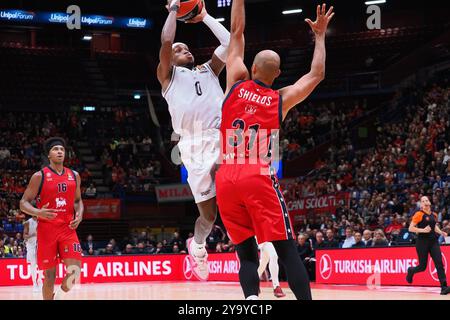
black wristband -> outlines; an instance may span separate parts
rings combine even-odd
[[[174,11],[178,12],[180,7],[178,5],[174,4],[171,8],[170,6],[170,11]]]

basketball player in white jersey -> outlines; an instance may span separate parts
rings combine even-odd
[[[42,272],[38,271],[37,260],[37,226],[38,222],[36,216],[31,217],[31,218],[24,222],[24,229],[23,236],[26,241],[26,257],[27,261],[30,265],[30,269],[32,278],[33,286],[33,292],[40,292],[43,284],[42,281]]]
[[[174,131],[181,136],[178,145],[182,161],[188,172],[188,182],[201,215],[196,220],[193,240],[188,240],[188,250],[190,255],[194,275],[200,280],[207,280],[209,274],[207,264],[206,238],[211,231],[216,218],[217,210],[214,177],[215,167],[219,154],[220,149],[219,140],[220,136],[219,131],[221,120],[221,107],[224,96],[218,77],[225,66],[230,35],[226,28],[208,14],[205,9],[189,22],[194,23],[203,21],[222,44],[214,52],[211,59],[206,63],[196,66],[194,58],[186,44],[178,42],[174,43],[177,22],[176,16],[180,6],[180,0],[170,0],[168,6],[169,14],[162,31],[161,39],[160,60],[157,71],[157,76],[162,88],[162,94],[168,104]]]
[[[274,247],[271,242],[264,242],[258,245],[260,251],[260,259],[259,263],[258,272],[259,278],[264,273],[268,263],[269,265],[269,269],[271,277],[272,284],[274,289],[274,296],[279,298],[287,295],[282,291],[280,286],[279,279],[279,273],[278,256]]]

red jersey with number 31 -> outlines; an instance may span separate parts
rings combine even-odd
[[[73,171],[65,167],[63,168],[63,172],[59,174],[48,166],[41,170],[42,177],[42,181],[39,189],[37,201],[37,207],[40,209],[48,203],[47,209],[54,209],[57,216],[54,220],[50,220],[38,217],[40,227],[43,224],[50,224],[54,225],[67,224],[74,219],[74,204],[77,186],[76,177]]]
[[[250,80],[246,81],[239,81],[233,86],[225,99],[222,108],[222,114],[221,131],[222,163],[242,163],[241,160],[230,160],[235,159],[244,158],[246,163],[254,164],[259,163],[269,164],[272,156],[273,140],[278,134],[282,120],[282,99],[278,91],[271,88],[260,81],[256,80]]]

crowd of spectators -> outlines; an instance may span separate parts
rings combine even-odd
[[[283,160],[289,160],[293,159],[303,154],[307,151],[333,137],[339,137],[344,135],[349,125],[353,121],[361,117],[369,111],[366,99],[343,99],[337,101],[311,102],[293,109],[289,112],[282,125],[280,140],[280,148]]]
[[[414,243],[416,237],[408,232],[409,221],[414,213],[418,210],[421,196],[428,196],[432,204],[432,210],[437,213],[440,226],[444,231],[450,231],[449,221],[450,217],[450,126],[449,109],[450,83],[445,79],[425,87],[423,91],[413,92],[413,99],[410,99],[411,92],[406,93],[408,103],[401,108],[402,117],[397,121],[393,122],[378,121],[377,129],[376,147],[366,150],[355,150],[349,138],[329,149],[327,156],[318,161],[315,172],[307,177],[301,177],[290,183],[284,193],[287,201],[306,197],[347,192],[351,195],[349,203],[341,202],[335,212],[325,213],[321,216],[307,216],[295,225],[298,231],[299,253],[310,271],[314,255],[314,250],[319,247],[342,247],[340,248],[391,246]],[[440,244],[444,242],[444,237],[439,237]]]

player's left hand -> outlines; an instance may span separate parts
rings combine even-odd
[[[203,4],[203,8],[201,12],[198,15],[191,19],[185,21],[185,23],[197,23],[203,20],[207,13],[205,4]]]
[[[69,227],[72,229],[77,229],[77,228],[81,222],[82,220],[82,215],[78,213],[76,213],[76,215],[75,219],[70,222]]]
[[[318,5],[317,8],[317,17],[315,21],[313,22],[309,19],[305,19],[305,20],[310,26],[313,31],[316,35],[324,35],[327,29],[328,24],[334,15],[333,9],[332,5],[326,13],[326,5],[325,3],[321,5],[323,6]]]

